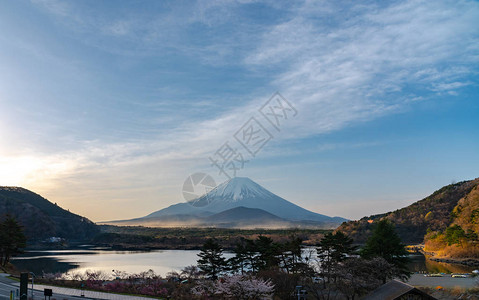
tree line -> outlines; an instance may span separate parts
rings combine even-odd
[[[291,289],[299,285],[303,287],[316,299],[337,299],[342,298],[353,299],[362,295],[393,278],[399,278],[404,279],[410,276],[407,266],[408,260],[407,253],[392,223],[386,220],[381,220],[375,226],[372,234],[362,248],[353,245],[353,240],[340,231],[326,234],[312,251],[302,248],[302,238],[292,236],[287,242],[274,242],[270,237],[260,236],[255,239],[241,239],[232,252],[233,256],[228,259],[224,258],[224,251],[218,241],[213,239],[207,240],[199,254],[198,267],[207,279],[216,280],[223,276],[235,274],[258,276],[273,280],[277,294],[283,293],[282,299],[287,299],[291,297]]]
[[[307,266],[305,259],[302,255],[302,239],[293,236],[289,241],[282,243],[273,242],[271,238],[264,236],[260,236],[255,240],[241,238],[233,250],[234,256],[227,260],[223,255],[223,249],[216,240],[212,239],[207,240],[199,254],[198,266],[208,278],[215,280],[222,274],[227,273],[238,273],[242,274],[249,273],[256,273],[260,271],[279,267],[289,274],[292,274],[304,271]]]

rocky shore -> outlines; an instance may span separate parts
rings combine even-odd
[[[431,261],[448,263],[453,264],[461,264],[469,266],[478,266],[479,268],[479,259],[475,258],[459,258],[441,257],[437,257],[435,252],[427,252],[423,250],[419,251],[425,255],[427,259],[431,260]]]
[[[455,264],[461,264],[471,266],[478,266],[479,268],[479,261],[478,259],[470,258],[461,259],[447,258],[433,257],[428,258],[433,261],[440,262]]]

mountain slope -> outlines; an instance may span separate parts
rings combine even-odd
[[[425,238],[425,251],[432,252],[436,257],[450,259],[462,259],[466,258],[479,259],[479,183],[473,187],[469,193],[460,199],[454,208],[451,213],[451,224],[444,230],[429,231]]]
[[[458,225],[462,227],[464,231],[472,231],[479,235],[479,184],[476,184],[471,190],[468,194],[459,200],[457,205],[454,208],[451,214],[452,220],[452,224]]]
[[[201,207],[197,207],[192,205],[188,203],[182,202],[184,203],[179,203],[172,205],[168,207],[152,213],[142,218],[154,218],[167,216],[181,214],[185,214],[195,216],[208,216],[214,214],[214,213],[207,210]]]
[[[166,215],[157,216],[149,217],[145,217],[126,220],[117,220],[111,221],[99,222],[96,224],[103,225],[131,226],[163,227],[183,227],[187,226],[192,227],[203,227],[203,219],[202,217],[189,214],[168,214]]]
[[[0,187],[0,215],[10,214],[16,218],[24,227],[25,233],[30,241],[35,240],[40,240],[49,237],[61,237],[66,239],[70,239],[80,240],[89,238],[98,233],[99,231],[96,225],[88,219],[72,213],[50,202],[46,199],[28,190],[18,187]]]
[[[354,239],[357,243],[364,243],[370,234],[375,222],[383,218],[391,220],[395,225],[397,231],[403,242],[410,243],[422,243],[428,230],[433,231],[443,231],[453,222],[453,211],[460,201],[464,202],[467,200],[461,200],[473,191],[479,184],[479,178],[474,180],[460,182],[446,186],[436,191],[431,195],[404,208],[392,212],[365,217],[357,221],[351,221],[342,224],[338,229],[344,232]]]
[[[213,215],[204,219],[204,224],[208,225],[212,225],[217,227],[230,228],[286,228],[293,227],[292,223],[263,210],[255,208],[237,207]]]
[[[347,220],[339,217],[330,217],[309,211],[282,198],[272,193],[248,178],[235,177],[219,185],[208,193],[192,201],[192,203],[179,203],[150,214],[144,218],[158,217],[177,214],[187,214],[199,216],[209,215],[238,207],[257,208],[284,219],[292,221],[310,221],[334,223],[338,223]]]
[[[312,221],[292,221],[281,218],[261,209],[243,207],[241,206],[223,211],[219,213],[203,217],[191,215],[177,214],[148,217],[126,220],[102,222],[102,224],[126,226],[135,226],[164,227],[212,227],[227,228],[250,229],[256,229],[260,228],[265,229],[294,228],[316,228],[320,227],[326,229],[332,229],[337,227],[337,223],[328,223]]]
[[[259,220],[263,222],[284,222],[285,220],[267,212],[263,210],[254,208],[237,207],[213,215],[209,217],[205,218],[205,221],[214,222],[222,222],[241,221],[246,222],[251,221],[255,221]]]

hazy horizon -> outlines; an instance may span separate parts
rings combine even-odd
[[[183,182],[194,172],[208,173],[218,185],[233,175],[250,178],[278,196],[319,214],[355,219],[400,208],[427,196],[444,185],[479,177],[479,89],[479,3],[475,1],[400,1],[356,3],[337,1],[308,2],[268,1],[120,2],[33,0],[0,3],[0,186],[20,186],[31,190],[73,212],[97,221],[137,218],[182,201]],[[236,164],[236,174],[223,174],[214,164],[225,155]],[[248,139],[248,129],[259,129],[261,135]]]

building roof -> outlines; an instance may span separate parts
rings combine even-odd
[[[392,280],[373,291],[364,298],[364,300],[395,300],[400,299],[401,296],[408,295],[417,295],[421,297],[420,299],[435,300],[437,299],[421,291],[410,285],[397,280]]]

